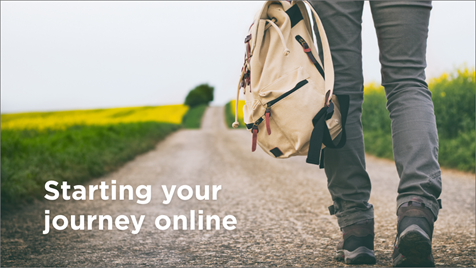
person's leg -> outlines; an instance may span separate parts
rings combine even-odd
[[[363,81],[361,47],[361,30],[363,1],[348,2],[320,1],[313,1],[313,5],[319,15],[325,29],[331,50],[335,74],[334,94],[345,94],[350,96],[350,105],[346,125],[347,140],[345,146],[340,149],[324,149],[324,160],[325,170],[328,180],[328,188],[334,204],[330,209],[331,215],[335,213],[344,238],[337,247],[337,259],[342,260],[350,264],[356,264],[363,263],[372,264],[376,262],[373,250],[374,228],[374,215],[373,206],[368,203],[371,187],[370,179],[365,169],[365,162],[364,145],[361,120],[363,97]]]
[[[350,96],[350,105],[346,125],[347,141],[345,146],[340,149],[325,148],[324,160],[325,170],[328,180],[328,188],[334,203],[333,207],[340,227],[348,226],[360,221],[374,218],[373,206],[368,203],[371,187],[370,179],[365,169],[365,161],[364,146],[361,119],[363,96],[363,80],[361,46],[361,30],[363,1],[346,2],[336,1],[311,1],[322,22],[327,35],[334,65],[335,75],[334,94],[346,94]]]
[[[382,2],[376,1],[370,3],[379,44],[382,79],[382,84],[385,88],[387,99],[387,108],[390,112],[394,157],[400,180],[398,189],[397,206],[398,223],[397,228],[397,236],[394,252],[392,257],[394,266],[434,266],[434,261],[431,252],[431,244],[434,222],[438,215],[439,207],[438,198],[441,192],[441,174],[438,162],[438,138],[431,94],[425,81],[426,55],[426,46],[431,5],[431,1]]]
[[[404,203],[416,198],[421,199],[426,206],[430,208],[436,219],[439,209],[438,198],[442,189],[440,168],[438,162],[438,138],[433,104],[428,86],[425,81],[426,55],[426,49],[431,1],[386,2],[380,1],[370,1],[371,7],[379,44],[382,81],[387,97],[387,108],[390,112],[394,157],[400,180],[397,201],[397,209]]]

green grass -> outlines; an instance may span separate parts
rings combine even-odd
[[[1,193],[2,209],[22,204],[44,195],[44,183],[49,180],[66,181],[70,184],[80,184],[114,170],[134,157],[151,149],[162,139],[170,133],[181,127],[175,124],[152,122],[142,122],[138,123],[126,123],[97,126],[75,126],[62,130],[48,130],[44,131],[32,130],[1,130]]]
[[[103,125],[77,125],[63,129],[10,129],[6,128],[1,130],[1,194],[2,208],[6,209],[13,208],[41,197],[45,194],[44,185],[48,180],[66,181],[71,185],[84,183],[90,179],[99,177],[116,169],[123,164],[131,160],[137,155],[154,148],[156,143],[172,132],[182,127],[189,128],[200,128],[202,116],[208,105],[201,105],[187,110],[182,119],[182,125],[177,124],[154,122],[114,123]],[[120,111],[112,115],[116,117],[130,116],[130,111]]]
[[[189,109],[183,117],[182,120],[182,124],[184,128],[191,129],[198,129],[201,127],[201,123],[203,115],[208,106],[209,105],[202,104]]]

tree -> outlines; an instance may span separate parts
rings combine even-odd
[[[193,107],[197,106],[201,104],[204,104],[208,105],[214,98],[214,87],[211,86],[207,84],[202,84],[197,86],[189,92],[185,99],[185,100],[184,104],[190,106],[188,107]]]

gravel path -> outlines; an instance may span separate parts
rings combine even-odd
[[[1,266],[78,266],[83,267],[108,266],[345,266],[333,259],[335,247],[341,236],[335,218],[329,215],[327,208],[331,203],[324,173],[316,166],[306,164],[303,156],[284,160],[273,159],[259,149],[251,154],[251,136],[244,130],[229,130],[223,124],[223,108],[212,107],[206,111],[202,130],[181,130],[171,135],[153,150],[136,158],[108,176],[93,180],[87,185],[97,185],[104,180],[108,186],[114,179],[117,185],[152,185],[152,198],[149,204],[138,204],[137,199],[122,201],[101,200],[97,191],[94,200],[78,201],[39,201],[14,213],[2,214],[1,231]],[[434,253],[437,266],[475,266],[475,184],[474,175],[444,170],[443,209],[436,224],[434,238]],[[377,266],[391,266],[391,255],[396,227],[395,202],[398,177],[393,162],[368,156],[367,165],[373,184],[372,201],[376,215],[376,235],[375,242]],[[50,210],[51,218],[58,215],[111,215],[113,219],[120,215],[146,215],[139,234],[132,234],[133,224],[126,230],[99,230],[97,221],[93,222],[92,230],[53,230],[43,236],[45,210]],[[155,218],[160,215],[186,215],[190,219],[190,210],[203,210],[203,215],[218,215],[221,221],[227,214],[237,217],[236,230],[225,230],[222,225],[219,230],[175,230],[171,227],[163,232],[155,226]],[[175,193],[169,205],[163,204],[164,196],[162,185],[170,186],[221,185],[217,200],[198,200],[194,197],[186,201],[180,200]]]

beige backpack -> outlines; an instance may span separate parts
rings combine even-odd
[[[348,107],[349,97],[344,95],[339,96],[333,95],[334,73],[331,54],[325,32],[317,13],[307,1],[267,1],[257,14],[245,40],[246,47],[245,60],[238,87],[233,127],[237,128],[238,101],[241,87],[243,90],[245,104],[243,108],[245,124],[252,134],[252,151],[255,151],[257,143],[268,154],[277,158],[286,158],[297,155],[308,155],[306,162],[323,165],[321,152],[324,147],[339,148],[345,144],[346,137],[344,128]],[[310,19],[306,7],[307,3],[314,16],[322,46],[324,66],[320,61],[316,47]],[[334,145],[334,139],[342,132],[340,141]]]

